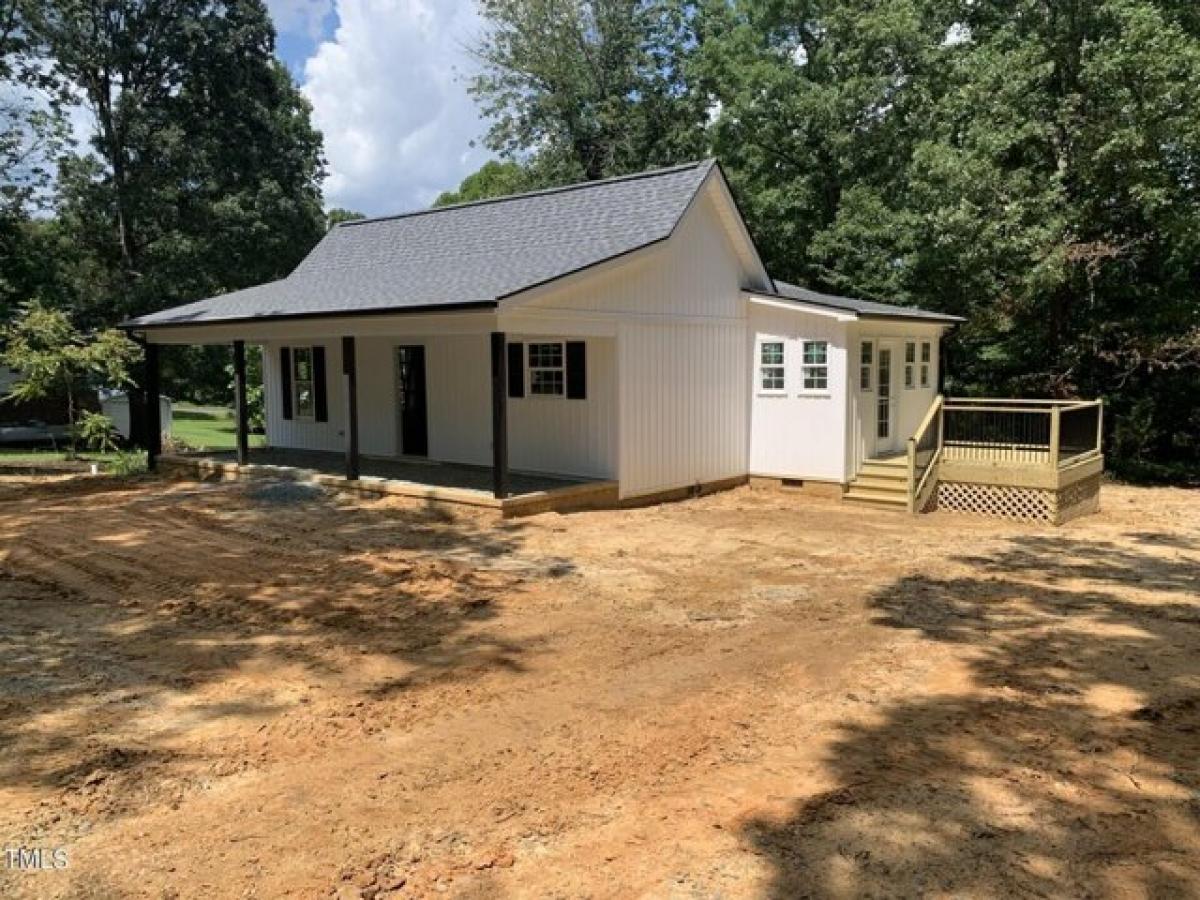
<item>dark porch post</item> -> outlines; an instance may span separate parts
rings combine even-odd
[[[342,339],[342,350],[346,405],[346,480],[357,480],[360,475],[357,396],[356,351],[355,337],[345,335]]]
[[[507,497],[509,490],[507,423],[506,401],[507,395],[506,336],[504,332],[491,332],[491,339],[493,472],[494,495],[498,500]]]
[[[239,465],[246,465],[249,461],[248,434],[248,412],[246,394],[246,364],[245,341],[236,339],[233,343],[233,352],[237,461]]]
[[[162,425],[160,411],[160,390],[159,349],[156,344],[148,343],[144,347],[144,360],[145,372],[143,385],[145,409],[144,424],[148,471],[156,471],[158,458],[162,450]]]

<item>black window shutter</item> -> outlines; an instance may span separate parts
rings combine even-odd
[[[569,399],[586,399],[586,344],[582,341],[571,341],[566,343],[566,394]]]
[[[282,410],[282,419],[289,420],[293,419],[292,400],[292,364],[290,347],[280,347],[280,375]]]
[[[315,401],[315,421],[324,422],[328,421],[328,410],[326,380],[326,371],[325,348],[321,346],[313,346],[312,351],[312,361]]]
[[[511,398],[520,398],[525,396],[524,372],[523,365],[523,343],[507,343],[507,395]]]

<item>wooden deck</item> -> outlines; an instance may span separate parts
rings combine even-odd
[[[1104,466],[1102,448],[1103,410],[1101,401],[949,399],[938,396],[900,457],[865,461],[846,497],[918,514],[935,508],[1060,523],[1098,509],[1100,481]]]

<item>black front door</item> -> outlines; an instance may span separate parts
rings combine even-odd
[[[397,347],[397,395],[401,451],[404,455],[423,456],[428,455],[425,355],[423,345]]]

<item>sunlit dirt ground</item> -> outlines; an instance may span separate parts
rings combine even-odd
[[[0,494],[0,832],[5,847],[64,849],[66,868],[33,872],[0,866],[0,897],[917,897],[1167,897],[1200,895],[1200,494],[1105,486],[1101,514],[1057,528],[939,514],[915,518],[786,493],[744,489],[665,507],[497,522],[487,514],[402,501],[349,499],[286,485],[4,479]]]

